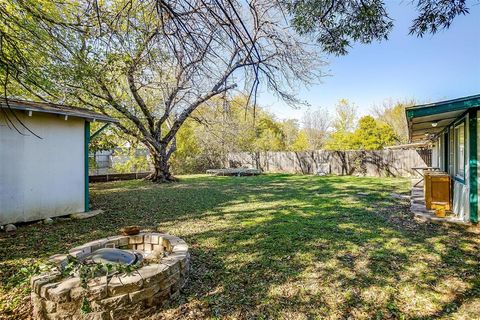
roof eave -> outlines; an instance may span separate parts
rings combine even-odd
[[[475,95],[452,100],[442,101],[434,103],[415,106],[409,107],[405,109],[405,114],[407,119],[409,136],[409,142],[414,142],[413,123],[413,118],[429,117],[428,116],[440,115],[444,113],[466,110],[472,108],[480,107],[480,93],[479,95]],[[448,127],[451,123],[445,126]],[[453,123],[456,120],[452,120]]]
[[[480,94],[472,96],[451,100],[428,104],[409,107],[405,109],[406,113],[407,119],[411,119],[424,116],[439,114],[444,113],[450,111],[455,111],[467,109],[480,106]]]
[[[23,111],[29,111],[39,113],[52,114],[64,116],[81,118],[91,122],[97,121],[101,122],[112,123],[119,123],[119,120],[106,116],[100,114],[96,115],[85,115],[74,112],[60,111],[42,110],[44,109],[33,108],[26,106],[10,106],[11,109]]]

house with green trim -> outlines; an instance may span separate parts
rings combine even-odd
[[[452,200],[454,219],[464,222],[478,223],[479,209],[478,201],[479,197],[478,178],[478,160],[480,148],[479,143],[480,94],[456,99],[414,106],[407,108],[406,113],[410,138],[411,143],[429,141],[432,145],[432,167],[436,167],[449,174],[452,179]]]
[[[0,225],[11,223],[31,221],[89,211],[89,159],[90,123],[96,121],[107,123],[118,122],[113,118],[85,109],[56,104],[10,99],[0,99]]]

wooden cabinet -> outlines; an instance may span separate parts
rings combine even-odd
[[[435,204],[443,206],[446,210],[451,210],[452,206],[452,182],[451,178],[447,173],[439,172],[425,172],[424,192],[425,196],[426,208],[430,210],[434,208]]]

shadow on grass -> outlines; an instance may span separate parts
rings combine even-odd
[[[91,240],[115,234],[120,227],[133,224],[149,229],[156,229],[183,237],[192,247],[193,258],[191,279],[179,302],[158,315],[167,318],[193,318],[217,317],[250,318],[431,318],[455,315],[460,307],[480,298],[478,278],[480,254],[478,238],[457,229],[448,229],[412,222],[405,202],[389,197],[391,192],[406,192],[409,184],[406,180],[344,177],[321,177],[282,175],[267,175],[256,177],[185,177],[179,184],[157,185],[142,181],[118,182],[92,185],[93,207],[105,209],[105,213],[90,220],[62,222],[51,226],[33,225],[20,229],[16,236],[1,238],[2,283],[11,279],[21,266]]]

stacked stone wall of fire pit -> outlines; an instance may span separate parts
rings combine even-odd
[[[39,319],[120,319],[129,318],[138,319],[147,316],[179,295],[187,280],[189,268],[189,254],[187,244],[180,238],[165,234],[155,233],[143,233],[132,236],[118,236],[98,240],[70,250],[70,255],[81,258],[101,248],[114,248],[138,250],[146,255],[147,262],[149,253],[163,251],[168,254],[159,261],[147,263],[129,275],[115,276],[107,281],[105,276],[90,279],[86,289],[81,286],[80,278],[76,277],[62,278],[59,272],[50,272],[31,278],[32,296],[34,318]],[[68,255],[57,255],[50,258],[53,262],[61,264],[66,259]],[[88,300],[91,312],[85,313],[80,310],[84,299]]]

